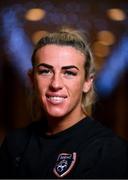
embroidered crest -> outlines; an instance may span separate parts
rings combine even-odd
[[[74,165],[76,161],[76,152],[71,153],[73,154],[63,153],[59,154],[57,160],[57,161],[53,170],[53,171],[57,177],[62,177],[66,175],[70,172]]]

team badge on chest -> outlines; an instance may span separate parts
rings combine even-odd
[[[76,152],[74,152],[70,154],[66,153],[62,153],[58,155],[57,161],[53,170],[53,171],[57,177],[63,177],[69,173],[72,169],[76,161]]]

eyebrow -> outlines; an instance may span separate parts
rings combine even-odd
[[[50,69],[54,69],[55,68],[51,65],[44,63],[40,63],[42,64],[37,64],[36,66],[37,68],[42,66]],[[79,68],[77,66],[73,65],[69,65],[67,66],[63,66],[62,68],[63,70],[75,68],[75,69],[79,70]]]
[[[37,68],[42,66],[50,69],[53,69],[53,66],[45,63],[41,63],[36,65]]]

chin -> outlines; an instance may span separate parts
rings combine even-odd
[[[62,117],[66,114],[67,110],[68,109],[63,106],[58,106],[60,107],[47,107],[46,110],[46,114],[47,112],[48,116],[55,117]]]
[[[46,111],[46,113],[49,117],[53,118],[51,117],[56,118],[64,118],[62,117],[66,116],[66,112],[63,111],[62,113],[62,109],[60,110],[56,111],[58,110],[54,111]]]
[[[65,114],[57,113],[48,113],[49,118],[50,117],[57,118],[61,118],[65,116]]]

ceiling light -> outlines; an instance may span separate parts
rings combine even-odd
[[[102,44],[98,41],[97,41],[93,44],[92,49],[93,47],[93,51],[95,55],[96,56],[102,58],[108,56],[109,52],[109,47]]]
[[[37,21],[43,19],[46,13],[45,14],[45,10],[38,8],[35,8],[28,10],[25,15],[25,18],[28,20],[33,21]]]
[[[98,32],[98,42],[99,40],[101,44],[106,45],[111,45],[115,43],[115,37],[113,33],[109,31],[105,30],[103,31]]]
[[[116,8],[111,9],[107,10],[107,14],[110,19],[117,21],[121,21],[126,19],[126,15],[124,11],[120,9]]]

